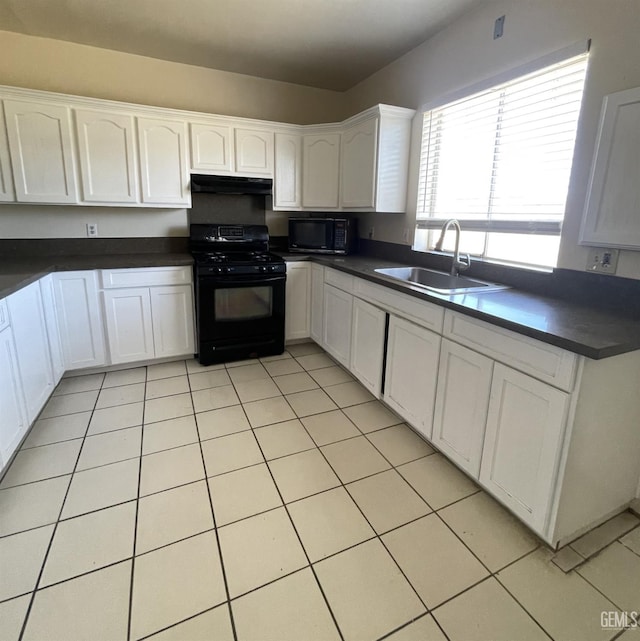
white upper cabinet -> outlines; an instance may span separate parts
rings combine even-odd
[[[640,249],[640,183],[638,171],[640,164],[640,87],[606,96],[604,100],[580,238],[582,244],[636,249]]]
[[[300,134],[275,133],[275,158],[273,210],[291,210],[300,209],[302,196],[302,138]]]
[[[190,206],[189,177],[186,148],[187,144],[186,125],[184,121],[145,118],[138,117],[138,136],[140,159],[142,194],[142,202],[148,204],[156,204],[184,206]]]
[[[235,138],[235,170],[237,174],[249,176],[273,176],[273,161],[274,135],[272,131],[236,128],[234,132]]]
[[[342,134],[340,194],[340,208],[395,213],[404,213],[406,209],[406,198],[411,127],[414,110],[380,105],[348,120]]]
[[[5,100],[4,104],[8,138],[17,200],[21,202],[46,203],[77,203],[77,194],[70,111],[70,107],[26,101]]]
[[[233,168],[232,145],[232,126],[223,124],[216,124],[190,123],[191,169],[195,171],[225,174],[231,173]]]
[[[135,161],[135,140],[133,116],[102,111],[76,109],[75,119],[81,175],[82,200],[89,202],[120,203],[134,203],[138,201],[138,188]]]
[[[4,124],[4,108],[0,100],[0,202],[11,202],[15,200],[15,193],[13,183],[13,177],[11,168],[8,141]]]
[[[344,208],[373,208],[375,204],[375,181],[376,167],[378,118],[370,117],[365,121],[346,128],[342,135],[341,160],[341,192],[340,205]]]
[[[306,208],[337,209],[339,201],[340,133],[323,133],[321,134],[306,134],[303,138],[303,174],[302,205]]]

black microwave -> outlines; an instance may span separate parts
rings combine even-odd
[[[288,247],[291,252],[332,254],[349,254],[356,250],[358,237],[357,228],[357,219],[335,218],[289,218],[288,237]]]

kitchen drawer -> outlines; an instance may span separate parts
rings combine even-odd
[[[355,281],[354,294],[359,297],[386,310],[408,319],[439,334],[442,332],[444,313],[444,308],[408,295],[397,292],[386,287],[377,285],[365,280],[356,278]]]
[[[177,285],[190,284],[192,281],[192,270],[190,266],[173,266],[169,267],[137,268],[123,269],[101,270],[101,277],[102,285],[103,289],[133,287]]]
[[[577,355],[562,349],[455,312],[446,311],[443,335],[448,338],[554,386],[570,392],[574,383],[578,359]]]
[[[9,319],[6,298],[1,300],[0,301],[0,331],[9,325]]]
[[[349,293],[353,293],[354,280],[354,276],[329,268],[325,268],[325,273],[324,282]]]

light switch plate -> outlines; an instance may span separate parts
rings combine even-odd
[[[591,247],[589,251],[586,269],[588,271],[602,273],[615,274],[616,272],[618,261],[619,251],[618,249]]]

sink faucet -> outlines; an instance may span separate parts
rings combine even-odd
[[[452,276],[458,276],[459,272],[468,269],[470,266],[470,258],[469,254],[465,254],[465,259],[461,260],[459,248],[461,229],[459,222],[455,219],[449,219],[443,225],[440,236],[434,248],[435,251],[442,251],[442,248],[446,232],[452,225],[456,233],[455,246],[451,271]]]

